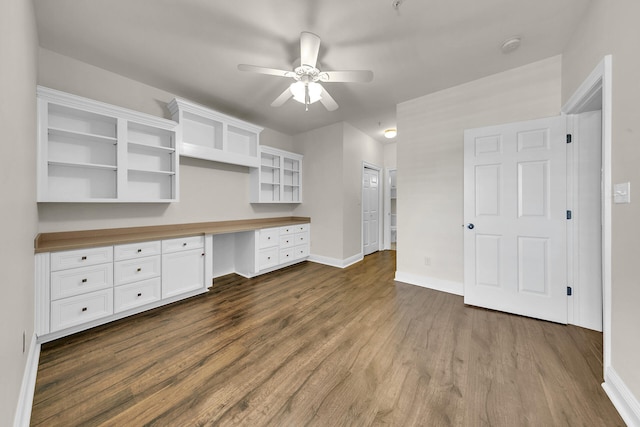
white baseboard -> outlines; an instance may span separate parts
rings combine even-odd
[[[21,386],[19,398],[14,420],[14,427],[29,427],[33,401],[40,354],[41,344],[37,342],[36,334],[33,334],[28,353],[27,360]]]
[[[456,282],[408,273],[396,271],[395,280],[405,283],[435,290],[453,294],[463,296],[464,294],[464,288],[463,283]]]
[[[630,427],[640,427],[640,403],[616,372],[613,367],[608,367],[605,371],[605,381],[602,386],[606,393],[625,422]]]
[[[353,256],[343,260],[341,259],[327,257],[316,255],[311,254],[308,260],[312,262],[339,268],[345,268],[363,260],[363,253],[360,253]]]

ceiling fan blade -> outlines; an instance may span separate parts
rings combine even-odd
[[[275,99],[271,104],[272,107],[279,107],[283,105],[287,100],[293,96],[289,88],[290,87],[287,87],[284,92]]]
[[[301,62],[302,65],[307,65],[314,68],[316,67],[320,44],[320,38],[315,34],[308,32],[302,32],[300,36],[300,40]]]
[[[328,111],[334,111],[338,108],[338,104],[336,102],[330,95],[326,89],[322,88],[322,91],[320,101],[323,105]]]
[[[351,70],[349,71],[328,71],[320,73],[320,79],[322,82],[326,82],[330,83],[335,82],[358,82],[367,83],[373,81],[373,72],[368,70]]]
[[[253,72],[262,74],[273,75],[283,77],[292,77],[296,74],[291,71],[282,70],[271,68],[257,66],[245,64],[238,64],[238,70],[243,71]]]

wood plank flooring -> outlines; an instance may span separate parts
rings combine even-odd
[[[602,390],[602,335],[596,332],[465,306],[461,297],[394,282],[395,251],[372,254],[362,262],[343,270],[308,262],[249,280],[233,275],[217,279],[210,293],[43,345],[32,412],[32,425],[41,426],[380,426],[621,426],[625,425]]]

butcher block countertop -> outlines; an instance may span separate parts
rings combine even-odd
[[[310,223],[310,217],[277,217],[273,218],[208,222],[136,227],[88,230],[61,232],[41,233],[36,236],[34,244],[36,253],[51,252],[84,248],[162,239],[211,234],[221,234],[251,231],[264,228],[278,227],[297,224]]]

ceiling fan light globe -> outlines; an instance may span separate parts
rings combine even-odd
[[[293,96],[293,99],[300,103],[305,104],[305,83],[301,81],[298,81],[291,84],[289,88]],[[311,104],[321,100],[322,88],[318,83],[310,82],[308,83],[309,93],[309,103]]]

